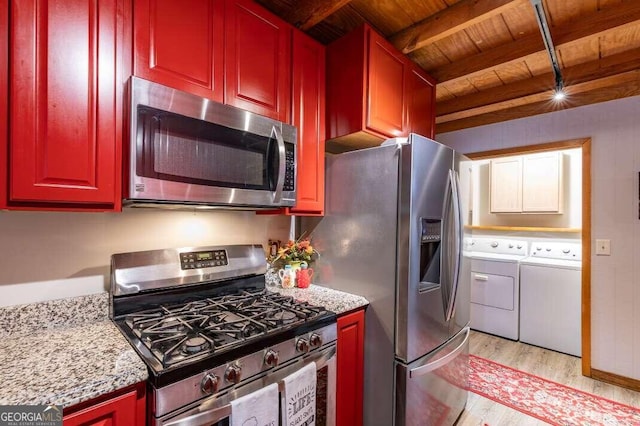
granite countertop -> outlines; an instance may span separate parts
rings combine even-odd
[[[332,289],[318,285],[311,284],[310,287],[305,289],[297,288],[286,289],[281,287],[266,287],[270,290],[285,295],[293,296],[297,300],[305,301],[313,305],[322,306],[328,310],[334,312],[339,315],[354,311],[355,310],[366,307],[369,303],[364,297]]]
[[[0,352],[0,384],[0,405],[29,404],[55,404],[67,407],[146,380],[148,376],[147,368],[117,328],[108,318],[108,294],[102,294],[65,299],[41,303],[0,308],[0,337],[2,341]]]
[[[108,318],[108,293],[64,299],[40,303],[0,308],[0,338],[2,342],[0,349],[0,405],[31,404],[54,404],[68,407],[146,380],[148,376],[147,367],[118,329]],[[363,297],[312,284],[308,289],[295,288],[289,289],[271,287],[267,289],[328,309],[340,315],[368,306],[369,302]]]

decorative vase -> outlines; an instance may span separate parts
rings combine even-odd
[[[301,265],[301,269],[296,272],[296,283],[297,287],[302,288],[308,288],[310,285],[312,276],[314,272],[312,268],[307,269],[307,265],[308,264],[304,263]]]
[[[295,285],[295,272],[292,270],[291,265],[287,264],[284,268],[279,270],[278,273],[283,288],[293,288]]]

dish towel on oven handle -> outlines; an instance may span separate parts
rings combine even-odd
[[[283,380],[284,384],[284,390],[281,397],[282,401],[282,426],[315,426],[316,420],[316,366],[315,362],[311,362],[304,367],[288,376]]]
[[[279,422],[278,398],[279,394],[277,382],[272,384],[254,392],[232,401],[231,404],[231,413],[230,422],[231,426],[278,426]]]

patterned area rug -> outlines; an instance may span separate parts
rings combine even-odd
[[[470,354],[470,374],[469,385],[472,392],[551,424],[566,426],[572,425],[581,426],[613,426],[622,425],[635,426],[640,425],[640,409],[619,403],[563,385],[475,356]]]

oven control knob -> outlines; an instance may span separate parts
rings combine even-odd
[[[312,333],[309,340],[311,346],[313,347],[317,347],[321,346],[322,342],[322,340],[321,336],[315,333]]]
[[[204,377],[201,382],[201,389],[203,393],[210,394],[217,392],[218,386],[218,377],[208,372]]]
[[[296,350],[299,352],[308,352],[309,348],[309,341],[308,343],[307,339],[301,338],[297,340],[296,345]]]
[[[225,380],[230,383],[234,383],[236,384],[240,382],[241,376],[241,368],[238,364],[233,364],[228,367],[225,372]]]
[[[274,367],[278,365],[279,357],[278,352],[275,351],[271,349],[270,349],[265,353],[264,360],[264,364],[268,367]]]

